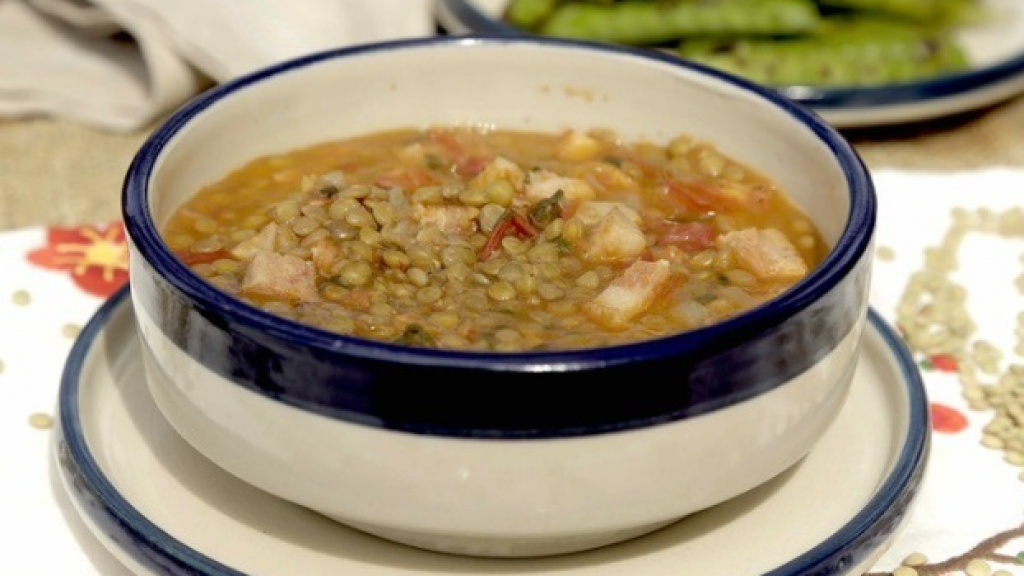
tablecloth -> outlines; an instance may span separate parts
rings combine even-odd
[[[923,373],[932,414],[932,437],[927,474],[909,520],[870,573],[903,576],[1024,575],[1024,382],[1024,242],[1024,170],[1006,167],[941,173],[892,170],[874,171],[880,206],[870,304],[887,320],[903,330]],[[86,223],[70,227],[31,227],[0,233],[0,433],[4,448],[0,466],[0,576],[122,576],[128,574],[83,527],[55,478],[50,457],[50,435],[63,360],[80,328],[107,297],[128,280],[124,232],[119,222]]]

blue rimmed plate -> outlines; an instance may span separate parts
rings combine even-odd
[[[853,88],[824,88],[804,86],[778,86],[778,91],[790,98],[808,106],[836,128],[859,128],[917,122],[963,113],[999,104],[1024,92],[1024,3],[1019,0],[983,0],[991,10],[992,18],[983,25],[965,29],[958,35],[967,52],[972,68],[965,72],[937,77],[926,81]],[[436,4],[436,20],[449,34],[473,33],[517,34],[522,33],[500,21],[500,15],[509,0],[440,0]]]
[[[887,548],[909,513],[926,465],[930,422],[925,392],[916,365],[892,329],[873,311],[849,400],[838,418],[810,454],[786,473],[748,493],[637,540],[589,552],[539,559],[474,559],[426,552],[371,537],[250,487],[203,458],[174,432],[150,399],[143,377],[133,311],[125,289],[104,305],[86,327],[68,357],[61,386],[54,450],[59,476],[76,510],[104,547],[136,574],[223,576],[299,574],[381,576],[499,573],[605,576],[617,575],[674,576],[679,574],[796,576],[812,573],[823,576],[855,575],[867,571]]]

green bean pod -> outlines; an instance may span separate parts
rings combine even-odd
[[[933,29],[902,23],[857,19],[849,22],[828,22],[819,34],[783,40],[739,39],[729,42],[717,41],[683,42],[678,50],[680,56],[766,85],[865,86],[911,81],[966,69],[968,65],[964,52],[951,37]]]
[[[529,30],[535,29],[553,13],[560,0],[512,0],[505,9],[502,19],[515,26]]]
[[[979,14],[983,8],[977,0],[818,0],[819,5],[825,9],[838,9],[865,12],[871,12],[906,18],[923,23],[944,23],[949,25],[968,22]]]
[[[622,0],[612,3],[573,2],[560,4],[539,29],[540,34],[634,45],[652,45],[676,41],[681,37],[712,34],[756,35],[805,33],[816,29],[820,20],[819,10],[813,0],[675,0],[669,1]]]

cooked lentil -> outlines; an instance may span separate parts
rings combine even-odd
[[[706,144],[681,136],[666,144],[623,141],[607,130],[548,133],[437,127],[380,132],[256,159],[199,192],[175,213],[163,231],[168,243],[186,264],[214,285],[268,311],[337,332],[419,346],[506,351],[598,347],[664,336],[713,323],[758,305],[788,289],[823,259],[828,248],[811,221],[773,181]]]

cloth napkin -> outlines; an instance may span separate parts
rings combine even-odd
[[[221,82],[281,60],[331,48],[397,38],[430,35],[435,32],[430,0],[0,0],[0,116],[56,115],[115,131],[132,131],[146,126],[212,83]]]
[[[84,529],[50,469],[50,427],[62,364],[78,330],[105,299],[126,281],[123,228],[115,222],[68,228],[35,227],[0,234],[0,436],[4,450],[0,459],[0,543],[0,574],[23,576],[125,576],[129,573]],[[957,208],[981,221],[1001,221],[995,228],[968,232],[958,245],[959,261],[948,277],[967,291],[966,306],[976,325],[970,342],[987,341],[1004,353],[999,369],[980,378],[989,384],[1012,363],[1024,363],[1018,316],[1023,310],[1024,216],[1020,207],[1024,191],[1024,169],[999,169],[942,173],[880,171],[874,175],[880,203],[871,305],[892,324],[906,320],[898,311],[908,300],[907,283],[926,266],[926,252],[943,243]],[[967,400],[953,360],[939,352],[916,350],[933,414],[930,460],[924,481],[908,521],[871,571],[871,575],[971,576],[1024,575],[1024,469],[1003,450],[983,444],[986,429],[998,413],[973,406]],[[722,554],[744,553],[742,541]],[[103,244],[103,250],[85,250]]]

